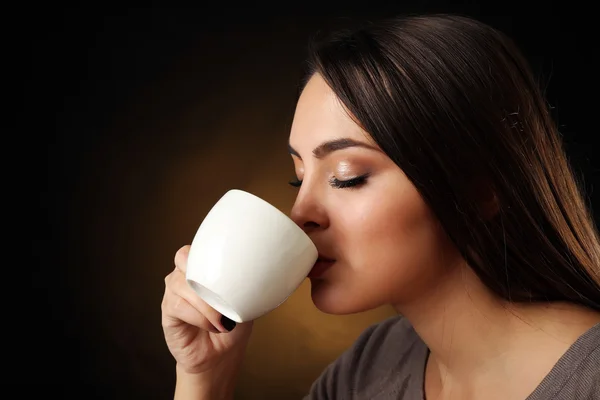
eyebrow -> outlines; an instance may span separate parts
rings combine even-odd
[[[322,143],[313,150],[313,154],[315,158],[321,159],[334,152],[348,148],[355,147],[360,147],[372,150],[379,151],[379,149],[375,147],[364,142],[358,141],[348,138],[341,138]],[[290,154],[302,159],[297,151],[288,143],[288,149]]]

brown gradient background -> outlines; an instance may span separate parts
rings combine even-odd
[[[8,302],[6,309],[6,365],[10,373],[2,375],[4,383],[16,385],[22,396],[49,394],[85,399],[171,399],[174,385],[174,363],[163,341],[159,315],[165,276],[172,269],[175,250],[190,242],[198,226],[214,202],[231,187],[256,193],[287,213],[294,202],[295,189],[286,184],[294,175],[286,147],[307,40],[317,31],[379,16],[411,11],[458,11],[480,18],[511,34],[529,57],[537,73],[547,82],[547,93],[565,135],[571,157],[594,201],[593,185],[598,178],[594,146],[598,62],[592,59],[591,25],[566,9],[543,7],[546,15],[506,15],[507,4],[458,8],[430,2],[403,2],[403,6],[376,12],[358,8],[313,16],[302,15],[269,17],[257,10],[219,11],[213,14],[203,9],[148,8],[144,9],[103,8],[38,10],[35,16],[22,13],[25,39],[20,58],[26,62],[23,92],[26,105],[21,148],[26,148],[28,166],[36,171],[17,179],[15,190],[32,195],[20,197],[28,209],[20,218],[35,229],[19,237],[29,244],[27,261],[11,262],[15,277],[7,275]],[[366,326],[393,314],[389,307],[349,316],[322,315],[311,303],[308,281],[279,308],[257,321],[238,386],[238,399],[299,399],[325,366],[349,346]],[[21,290],[23,278],[32,286]]]

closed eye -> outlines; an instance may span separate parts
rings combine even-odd
[[[367,174],[360,176],[356,177],[345,180],[340,180],[334,177],[331,178],[329,183],[333,187],[338,189],[358,187],[366,182],[369,174]]]
[[[340,180],[334,177],[329,180],[330,185],[334,188],[340,189],[356,187],[366,183],[369,174],[364,175],[345,180]],[[302,180],[295,179],[288,182],[291,186],[298,188],[302,185]]]

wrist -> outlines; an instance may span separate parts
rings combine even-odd
[[[215,400],[231,400],[234,398],[235,384],[234,379],[217,371],[208,371],[199,373],[187,372],[180,364],[176,364],[176,379],[175,400],[202,400],[206,399]]]

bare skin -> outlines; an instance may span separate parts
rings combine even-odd
[[[531,393],[560,357],[581,334],[600,321],[600,314],[577,306],[565,304],[510,304],[494,296],[479,280],[461,257],[434,216],[410,181],[346,112],[322,78],[316,75],[309,81],[298,102],[289,141],[297,177],[301,182],[291,218],[310,235],[322,256],[335,261],[318,276],[311,278],[311,296],[315,305],[324,312],[334,314],[356,313],[385,305],[393,305],[398,312],[407,317],[430,350],[425,375],[425,391],[427,399],[524,399]],[[240,324],[229,333],[220,321],[221,316],[198,298],[185,281],[188,245],[176,253],[175,268],[165,279],[166,286],[162,306],[162,321],[166,342],[177,363],[176,399],[232,399],[237,374],[252,328],[252,323]]]
[[[600,321],[600,314],[581,307],[565,304],[517,305],[500,300],[483,285],[461,257],[415,188],[403,173],[345,111],[335,95],[320,76],[316,75],[309,81],[298,103],[289,140],[297,177],[302,182],[291,216],[310,235],[322,254],[336,261],[330,268],[311,281],[311,293],[314,304],[324,312],[336,314],[354,313],[389,304],[409,319],[431,351],[425,374],[425,391],[428,399],[524,399],[531,393],[571,344],[584,332]],[[360,184],[349,187],[339,187],[339,180]],[[322,147],[322,143],[345,139],[334,146]],[[360,144],[347,147],[351,141]]]
[[[239,324],[230,333],[221,322],[221,315],[198,297],[184,279],[190,245],[186,245],[177,251],[175,258],[175,268],[165,279],[165,291],[162,303],[162,325],[167,346],[177,363],[176,369],[177,379],[174,400],[193,399],[233,399],[235,382],[253,326],[252,322]]]

